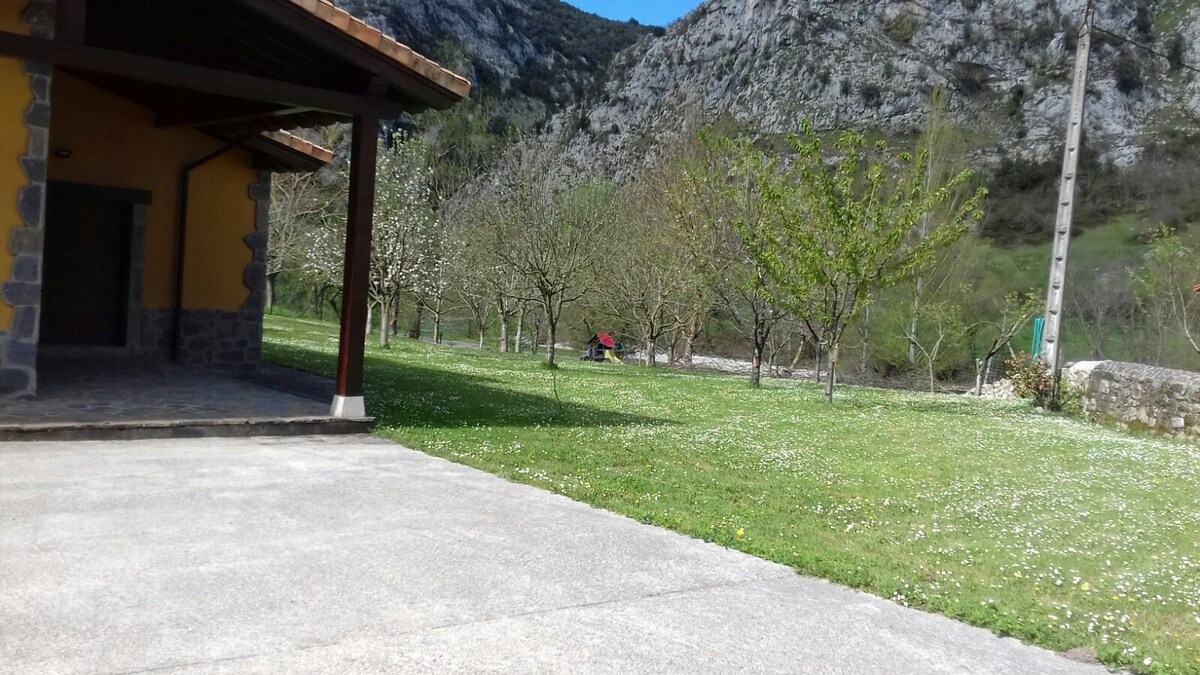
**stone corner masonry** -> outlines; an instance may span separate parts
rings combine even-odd
[[[42,274],[43,235],[51,106],[50,95],[53,69],[50,64],[34,61],[22,61],[22,70],[28,76],[32,94],[31,101],[23,114],[28,140],[26,153],[19,160],[28,182],[15,193],[21,223],[0,223],[7,231],[6,241],[0,241],[14,257],[10,279],[0,280],[0,298],[13,308],[12,322],[7,331],[0,331],[0,399],[27,397],[36,393],[37,383],[36,367]],[[53,37],[54,2],[50,0],[33,0],[21,16],[35,37]]]

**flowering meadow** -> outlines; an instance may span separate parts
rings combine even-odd
[[[533,357],[431,345],[405,339],[388,350],[368,349],[367,408],[379,421],[376,433],[423,451],[770,560],[908,605],[943,614],[1058,651],[1089,647],[1107,664],[1140,673],[1200,673],[1200,448],[1182,442],[1132,435],[1070,419],[1039,415],[1025,402],[982,401],[970,398],[843,387],[834,405],[824,404],[817,384],[773,380],[753,391],[742,377],[568,361],[552,372]],[[272,317],[267,320],[265,354],[272,362],[330,375],[338,343],[333,325]]]

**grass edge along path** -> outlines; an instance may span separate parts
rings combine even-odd
[[[763,390],[750,390],[743,377],[566,361],[553,373],[529,355],[509,355],[400,340],[389,350],[367,349],[367,410],[379,420],[378,434],[418,450],[786,565],[794,569],[1056,650],[1090,646],[1106,664],[1144,673],[1200,673],[1200,448],[1182,442],[1127,434],[1073,420],[1035,415],[1028,404],[850,387],[840,387],[838,403],[825,405],[815,384],[771,380]],[[329,375],[334,366],[338,336],[332,324],[271,317],[265,326],[267,361]]]

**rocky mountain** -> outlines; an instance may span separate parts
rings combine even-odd
[[[340,5],[417,50],[470,77],[479,94],[553,109],[578,99],[615,54],[646,36],[665,32],[660,28],[639,25],[635,22],[614,22],[582,11],[559,0],[337,0]]]
[[[709,0],[658,37],[648,35],[615,57],[597,90],[558,117],[557,125],[573,133],[572,152],[585,162],[598,164],[619,174],[649,154],[657,141],[679,131],[681,119],[730,115],[745,124],[768,133],[793,131],[804,116],[826,131],[846,126],[893,135],[911,134],[920,128],[932,86],[946,85],[958,126],[968,130],[979,155],[993,161],[1004,155],[1045,160],[1061,146],[1079,23],[1087,0]],[[1086,129],[1089,144],[1117,165],[1130,165],[1154,142],[1188,137],[1200,130],[1200,84],[1193,72],[1131,45],[1131,40],[1185,63],[1200,64],[1200,3],[1182,0],[1096,0],[1096,25],[1106,31],[1095,33]]]

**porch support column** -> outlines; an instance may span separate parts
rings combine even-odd
[[[353,125],[345,259],[339,356],[335,394],[331,411],[332,416],[342,418],[361,418],[366,416],[363,382],[363,370],[368,300],[369,271],[376,175],[377,146],[380,127],[379,118],[355,116]]]

